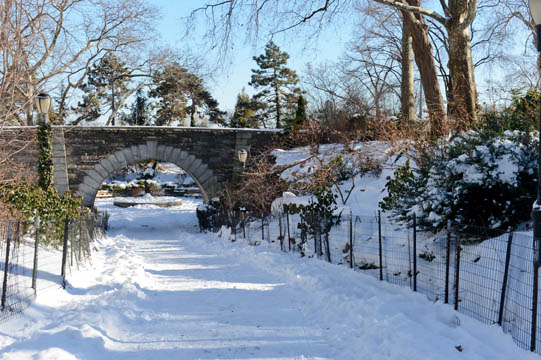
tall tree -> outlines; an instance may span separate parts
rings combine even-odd
[[[162,70],[158,71],[154,74],[154,82],[158,85],[150,91],[151,96],[159,99],[157,105],[157,117],[155,123],[160,126],[166,126],[176,121],[182,124],[187,114],[187,99],[185,95],[185,88],[182,80],[188,73],[187,69],[175,62],[165,66]]]
[[[234,112],[230,122],[230,126],[234,128],[257,128],[258,124],[256,113],[256,110],[250,96],[246,93],[244,87],[241,92],[237,96]]]
[[[300,89],[296,86],[298,82],[298,77],[294,71],[286,67],[289,56],[286,52],[282,52],[274,42],[270,41],[265,48],[265,53],[253,58],[259,68],[257,69],[252,69],[252,75],[249,85],[260,91],[254,95],[254,100],[261,102],[266,102],[271,105],[267,108],[267,120],[273,120],[276,128],[281,128],[285,125],[282,121],[286,122],[286,118],[291,114],[291,110],[296,102]],[[266,128],[267,121],[263,124]]]
[[[422,7],[420,0],[371,0],[400,10],[406,22],[412,38],[416,64],[420,72],[430,117],[432,134],[438,136],[443,133],[446,115],[443,99],[439,85],[438,74],[425,16],[443,25],[449,37],[448,58],[451,92],[453,97],[450,102],[449,113],[456,122],[459,127],[466,127],[476,122],[477,98],[470,40],[470,27],[477,13],[477,0],[443,0],[439,2],[444,14]],[[358,10],[356,1],[313,0],[284,2],[279,0],[257,1],[250,2],[230,0],[207,1],[202,7],[192,11],[192,19],[202,12],[210,22],[207,35],[214,41],[214,45],[225,47],[230,45],[233,31],[242,29],[245,33],[247,27],[255,32],[262,29],[269,29],[271,35],[295,29],[306,28],[311,24],[316,24],[313,28],[315,32],[328,28],[326,24],[340,21],[339,15],[350,17],[353,12]],[[236,22],[241,17],[250,23],[246,27],[246,21]]]
[[[291,124],[292,127],[298,127],[303,126],[306,122],[307,118],[306,109],[306,101],[303,95],[301,93],[298,98],[297,104],[297,108],[295,117]]]
[[[401,67],[402,71],[401,76],[401,90],[400,94],[401,100],[401,105],[402,121],[409,126],[415,121],[414,81],[414,65],[413,67],[414,56],[412,43],[413,39],[406,25],[405,21],[402,22],[402,30]]]
[[[93,63],[105,53],[122,51],[126,54],[155,34],[150,25],[156,13],[153,9],[147,6],[143,0],[111,0],[107,1],[81,0],[43,0],[37,1],[9,0],[0,2],[0,15],[1,31],[0,40],[0,121],[6,120],[12,124],[31,124],[35,103],[34,98],[38,92],[49,89],[54,84],[66,82],[66,95],[80,86]]]
[[[115,115],[121,107],[118,98],[123,97],[128,91],[129,76],[129,71],[125,63],[113,54],[107,54],[96,63],[89,72],[87,82],[81,85],[80,88],[85,94],[87,101],[83,100],[79,105],[79,111],[84,115],[88,113],[101,113],[100,109],[110,111],[110,115],[107,124],[115,125]],[[90,106],[97,106],[99,104],[98,112]],[[87,120],[95,120],[95,116],[90,116]],[[91,101],[94,97],[98,101]]]
[[[470,27],[476,15],[477,9],[477,0],[454,0],[440,1],[443,11],[443,15],[431,10],[421,7],[421,0],[408,0],[407,3],[396,0],[374,0],[374,1],[397,8],[402,12],[405,19],[407,19],[408,27],[413,34],[415,48],[415,38],[422,39],[414,33],[414,29],[418,29],[419,18],[426,16],[436,21],[444,26],[447,32],[449,45],[448,50],[448,63],[450,88],[448,94],[448,114],[454,118],[459,129],[465,129],[477,122],[477,94],[471,45],[471,36]],[[415,49],[416,57],[418,51]]]
[[[151,107],[147,95],[142,88],[137,90],[135,99],[131,106],[131,110],[129,114],[123,118],[124,122],[125,122],[131,125],[140,126],[150,125],[151,121],[150,113]]]
[[[182,66],[177,62],[173,62],[165,65],[163,69],[154,73],[154,81],[157,86],[151,90],[151,96],[158,98],[156,124],[161,125],[168,125],[175,121],[183,124],[186,117],[190,118],[190,126],[196,126],[195,115],[198,114],[207,116],[210,120],[218,122],[222,121],[223,113],[218,107],[218,103],[204,86],[203,81],[200,77],[192,73]]]

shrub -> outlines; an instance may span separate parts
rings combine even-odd
[[[451,141],[444,141],[421,150],[416,166],[407,165],[396,170],[393,178],[389,178],[386,187],[388,194],[381,203],[382,209],[391,212],[391,217],[401,222],[412,222],[413,213],[417,215],[419,227],[436,232],[444,228],[449,219],[456,225],[472,225],[489,227],[495,229],[505,229],[510,226],[515,226],[522,222],[529,220],[532,204],[535,199],[537,174],[537,140],[534,134],[507,131],[497,136],[471,131],[460,135]]]
[[[215,232],[219,230],[222,225],[224,225],[221,214],[220,209],[212,205],[203,204],[198,206],[196,210],[196,214],[198,219],[199,227],[201,232],[206,231],[210,231]]]
[[[536,130],[538,118],[540,94],[538,90],[529,90],[523,95],[519,94],[518,92],[514,91],[511,105],[500,112],[494,111],[482,114],[482,131],[493,134],[500,135],[507,130],[528,132]]]
[[[61,241],[64,230],[64,222],[66,218],[77,218],[80,214],[81,202],[80,198],[76,198],[68,190],[62,198],[55,188],[51,186],[44,190],[40,187],[26,182],[22,182],[15,185],[6,185],[0,186],[0,197],[3,202],[9,204],[14,212],[15,211],[25,220],[31,219],[39,216],[44,229],[45,239],[46,243],[57,241]]]

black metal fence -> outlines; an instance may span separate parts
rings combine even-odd
[[[284,251],[299,252],[302,256],[317,257],[336,264],[342,265],[397,285],[409,287],[413,290],[424,294],[432,301],[441,301],[449,304],[458,311],[487,324],[499,324],[505,333],[510,333],[518,346],[541,354],[541,319],[534,301],[534,261],[533,236],[510,231],[504,233],[482,228],[456,228],[449,224],[447,230],[437,234],[418,232],[415,223],[403,226],[388,222],[379,215],[369,216],[341,215],[338,223],[327,234],[317,231],[306,231],[299,214],[289,214],[287,208],[281,215],[259,219],[250,217],[245,213],[239,213],[238,220],[232,231],[232,236],[238,239],[244,238],[252,244],[256,245],[261,242],[273,243]]]
[[[0,221],[0,268],[1,272],[0,323],[21,314],[31,303],[37,294],[38,290],[45,290],[47,286],[37,286],[41,279],[48,279],[50,284],[57,284],[66,287],[66,275],[72,267],[81,265],[91,257],[90,244],[106,230],[108,215],[104,214],[90,214],[76,219],[66,219],[63,224],[41,224],[39,217],[34,221]]]

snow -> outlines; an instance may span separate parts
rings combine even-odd
[[[321,261],[283,253],[265,243],[260,246],[249,246],[245,241],[230,242],[227,237],[198,233],[195,209],[201,201],[183,197],[183,206],[165,209],[143,205],[136,208],[121,209],[113,207],[111,199],[98,200],[99,207],[111,214],[109,235],[96,242],[91,264],[69,274],[67,290],[61,289],[53,276],[39,280],[37,300],[21,317],[0,325],[0,359],[307,359],[538,359],[537,355],[519,349],[498,326],[488,326],[454,311],[450,306],[427,301],[425,296],[377,280],[370,276]],[[61,257],[60,251],[52,250],[46,256]]]
[[[371,141],[351,144],[351,149],[364,154],[368,153],[382,163],[382,173],[375,174],[356,175],[354,179],[355,187],[351,179],[344,181],[340,186],[343,192],[352,191],[351,195],[345,203],[338,199],[339,211],[349,212],[350,210],[355,214],[371,215],[377,212],[378,204],[387,194],[385,187],[388,176],[392,176],[397,165],[402,164],[404,160],[397,161],[396,156],[391,156],[391,145],[380,142]],[[290,165],[304,161],[312,157],[310,147],[301,147],[288,150],[276,149],[271,153],[276,157],[276,166]],[[317,156],[326,162],[339,155],[343,156],[346,162],[351,162],[350,155],[345,151],[345,146],[341,144],[326,144],[319,147]],[[282,179],[291,181],[295,180],[294,174],[311,173],[313,165],[309,159],[304,165],[298,164],[287,169],[280,175]],[[308,196],[299,196],[295,198],[289,198],[288,202],[301,205],[308,204]]]

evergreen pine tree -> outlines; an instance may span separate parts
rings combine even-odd
[[[260,90],[254,97],[255,103],[259,104],[260,112],[262,112],[263,126],[266,127],[268,120],[273,120],[277,129],[287,125],[282,122],[289,122],[285,119],[291,118],[295,102],[300,90],[296,86],[298,82],[297,74],[292,70],[286,67],[289,56],[286,52],[282,52],[277,45],[270,41],[265,48],[265,53],[257,57],[253,57],[260,69],[252,69],[252,75],[249,85]],[[268,106],[264,105],[268,102]]]
[[[297,103],[297,108],[295,117],[291,123],[292,128],[293,127],[300,127],[304,125],[306,121],[307,118],[306,113],[306,102],[305,98],[301,95],[299,95]]]
[[[183,125],[185,117],[189,116],[190,120],[190,126],[195,126],[195,114],[201,111],[212,121],[220,122],[224,114],[218,107],[218,103],[204,87],[202,79],[196,75],[191,73],[185,68],[175,62],[165,66],[163,70],[159,71],[154,74],[154,81],[157,85],[151,92],[151,96],[158,98],[156,125],[168,125],[174,121],[178,121]]]
[[[87,82],[79,87],[85,94],[83,96],[83,101],[79,103],[77,111],[81,113],[87,121],[93,121],[100,117],[102,106],[106,106],[112,112],[111,119],[111,125],[115,125],[115,114],[118,110],[117,106],[119,98],[126,94],[128,90],[127,86],[129,82],[128,73],[128,69],[125,64],[113,54],[107,54],[95,64],[89,72]]]
[[[234,112],[231,121],[230,126],[234,128],[256,128],[258,124],[257,123],[256,111],[254,108],[253,103],[249,95],[245,91],[244,87],[241,92],[237,96],[237,100]]]
[[[140,126],[150,125],[150,105],[147,96],[142,89],[136,91],[136,96],[135,100],[131,106],[131,110],[128,116],[124,117],[124,121],[131,125]]]

